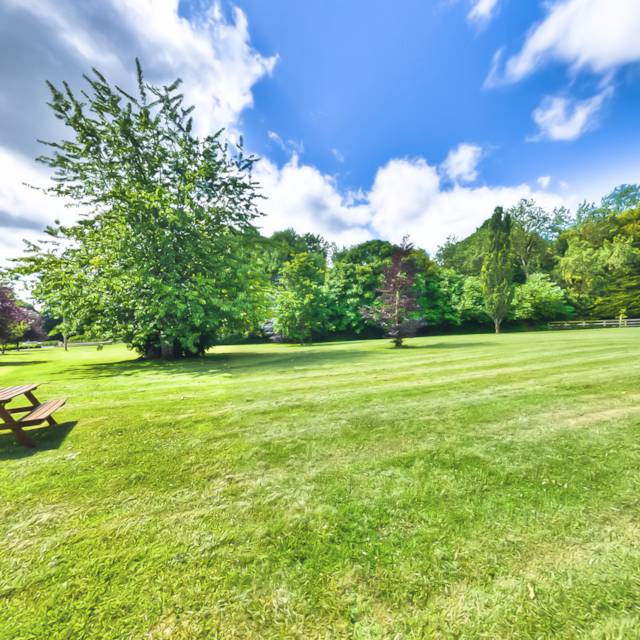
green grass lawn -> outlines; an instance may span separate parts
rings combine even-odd
[[[53,349],[8,354],[0,358],[0,386],[41,381],[40,398],[67,396],[68,404],[58,415],[64,426],[33,430],[37,450],[20,449],[5,430],[0,437],[0,638],[149,638],[633,638],[640,637],[640,329],[437,337],[410,340],[410,348],[394,351],[385,340],[309,346],[273,345],[219,347],[203,360],[162,364],[138,361],[124,347]]]

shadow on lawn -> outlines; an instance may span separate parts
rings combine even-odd
[[[69,421],[53,426],[42,426],[25,431],[36,444],[36,448],[28,448],[16,443],[13,433],[3,429],[0,433],[0,460],[18,459],[32,456],[44,451],[48,451],[58,449],[76,425],[78,421]]]
[[[38,360],[3,360],[1,355],[0,357],[0,367],[7,366],[35,365],[42,364],[46,364],[46,361]]]
[[[257,351],[226,353],[212,353],[199,358],[170,361],[128,360],[106,363],[85,364],[67,369],[69,376],[78,378],[93,377],[134,376],[148,373],[172,375],[176,374],[192,376],[212,376],[272,369],[275,374],[294,369],[344,363],[356,363],[371,356],[374,352],[354,349],[329,351],[292,345],[282,352],[274,353],[265,353]]]
[[[487,346],[495,347],[497,343],[481,342],[439,342],[437,343],[420,345],[406,344],[401,349],[415,350],[413,349],[444,349],[448,350],[453,349],[464,349]]]
[[[147,360],[141,359],[101,363],[89,363],[69,368],[66,373],[73,378],[127,376],[145,375],[149,373],[165,375],[186,375],[191,377],[231,375],[235,373],[260,372],[267,374],[271,369],[273,373],[282,373],[299,369],[346,364],[357,364],[374,356],[382,356],[393,357],[405,351],[422,350],[443,350],[479,347],[493,344],[484,342],[470,342],[466,343],[444,342],[421,345],[406,345],[401,349],[395,349],[381,340],[381,348],[376,350],[351,348],[326,349],[329,343],[320,343],[311,346],[283,345],[281,350],[274,352],[253,351],[227,352],[214,352],[198,358],[170,361]]]

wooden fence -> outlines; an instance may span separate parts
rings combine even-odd
[[[593,328],[606,328],[635,327],[640,327],[640,318],[626,318],[622,319],[583,320],[561,321],[549,322],[548,325],[549,329],[570,329]]]

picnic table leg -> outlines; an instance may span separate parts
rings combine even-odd
[[[33,440],[18,426],[13,428],[12,428],[16,442],[25,447],[30,448],[35,448],[35,444]]]
[[[4,421],[4,426],[5,426],[12,430],[17,443],[23,446],[31,448],[36,446],[32,439],[23,431],[19,423],[15,421],[10,413],[5,408],[3,404],[0,404],[0,416]]]
[[[29,391],[24,394],[34,407],[36,407],[40,404],[33,392]],[[47,423],[51,426],[57,425],[58,424],[52,416],[46,418]]]

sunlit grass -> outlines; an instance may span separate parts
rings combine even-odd
[[[411,340],[409,349],[393,350],[385,340],[308,346],[268,345],[217,348],[204,360],[163,364],[138,361],[124,348],[29,351],[0,357],[0,386],[41,381],[40,398],[68,396],[61,427],[34,430],[38,450],[22,450],[5,431],[0,438],[0,638],[536,638],[640,638],[640,329],[436,337]]]

